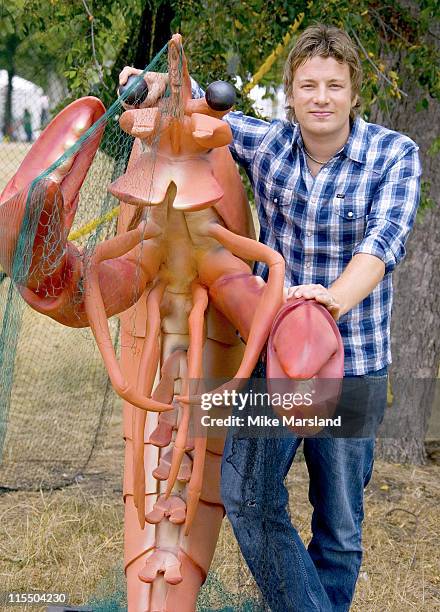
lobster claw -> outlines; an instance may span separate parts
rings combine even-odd
[[[327,309],[315,301],[300,298],[288,301],[279,311],[273,323],[267,346],[267,384],[269,393],[291,398],[297,393],[299,403],[294,405],[273,405],[275,412],[282,417],[296,417],[301,419],[319,417],[331,417],[338,404],[344,370],[344,347],[337,325]],[[299,435],[312,435],[321,430],[322,426],[288,426]],[[304,399],[301,403],[299,395]]]
[[[76,198],[99,145],[105,125],[104,122],[84,140],[80,150],[76,153],[72,148],[80,137],[84,137],[85,132],[105,113],[105,108],[100,100],[94,97],[85,97],[73,102],[61,111],[48,125],[30,149],[15,174],[5,187],[0,197],[0,205],[29,186],[33,181],[51,167],[65,154],[67,163],[69,153],[75,156],[72,164],[62,181],[63,195],[67,208],[71,208],[72,203]]]
[[[66,248],[67,236],[72,225],[76,211],[79,191],[99,145],[104,127],[104,122],[87,136],[87,130],[104,114],[105,109],[101,101],[93,97],[85,97],[70,104],[53,119],[30,149],[16,173],[6,186],[0,197],[0,223],[2,242],[0,253],[0,264],[9,274],[13,274],[15,256],[21,257],[17,250],[17,245],[24,242],[18,238],[25,232],[24,238],[28,248],[32,250],[32,259],[28,279],[26,270],[21,276],[14,275],[17,281],[32,289],[43,286],[58,287],[60,292],[64,284],[68,255]],[[76,149],[76,142],[81,136],[84,140],[80,148]],[[50,253],[50,262],[43,258],[45,253]]]

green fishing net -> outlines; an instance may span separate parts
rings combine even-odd
[[[86,265],[97,244],[116,234],[119,201],[107,190],[109,184],[125,172],[134,139],[120,128],[118,120],[124,109],[124,101],[137,87],[146,71],[167,72],[167,55],[165,46],[143,72],[95,123],[74,143],[67,143],[68,148],[61,156],[17,193],[11,184],[0,206],[0,264],[2,268],[0,289],[0,487],[11,489],[53,488],[70,483],[84,469],[100,442],[115,401],[102,360],[90,330],[86,328],[76,329],[62,325],[32,310],[21,297],[20,289],[35,272],[32,254],[34,243],[39,234],[44,233],[38,265],[41,282],[34,290],[49,300],[59,295],[59,289],[44,281],[57,267],[65,252],[66,237],[61,230],[56,205],[50,218],[42,219],[42,212],[54,171],[73,160],[78,153],[92,147],[102,133],[99,147],[79,193],[79,203],[69,235]],[[71,301],[81,307],[83,288],[80,278]],[[119,322],[115,316],[109,323],[112,337],[117,348]],[[170,101],[163,114],[179,112]],[[152,142],[152,155],[156,149]],[[15,230],[17,237],[10,237]]]
[[[233,566],[226,580],[226,585],[220,576],[223,572],[218,573],[214,571],[210,572],[199,594],[197,603],[196,612],[270,612],[255,592],[255,588],[252,579],[248,577],[247,581],[243,580],[243,561],[235,553],[232,559],[229,559],[229,565]],[[125,578],[122,565],[118,565],[100,580],[93,595],[84,606],[91,609],[95,612],[126,612],[127,606],[125,587]]]

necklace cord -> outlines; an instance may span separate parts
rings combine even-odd
[[[310,158],[311,160],[320,165],[324,165],[326,164],[342,152],[345,146],[345,143],[344,146],[331,157],[326,161],[323,162],[316,159],[309,153],[305,146],[303,147],[305,152],[306,156]]]

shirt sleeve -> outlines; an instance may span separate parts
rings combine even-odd
[[[383,261],[385,265],[385,273],[390,273],[406,254],[405,244],[414,223],[420,199],[421,167],[417,146],[413,143],[390,167],[386,172],[375,195],[369,215],[364,238],[354,249],[353,254],[364,253],[374,255]]]
[[[257,151],[265,137],[269,129],[270,125],[268,122],[245,115],[241,112],[233,111],[224,116],[224,120],[228,123],[231,129],[233,137],[233,141],[229,146],[230,150],[235,161],[245,168],[249,168]]]
[[[233,141],[229,146],[230,150],[235,161],[244,167],[245,169],[249,167],[260,145],[267,133],[271,123],[245,115],[241,112],[233,111],[226,114],[223,118],[229,125],[231,129],[233,137]],[[192,94],[192,98],[200,98],[204,96],[205,92],[195,80],[191,78]]]
[[[205,93],[205,92],[201,86],[191,77],[190,80],[191,80],[191,84],[192,98],[196,99],[204,97]]]

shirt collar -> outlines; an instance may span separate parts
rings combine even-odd
[[[365,163],[366,159],[368,133],[367,124],[361,117],[357,116],[353,122],[350,134],[342,153],[349,158],[360,163]]]
[[[353,122],[349,137],[342,152],[345,156],[359,163],[365,163],[366,159],[367,143],[368,135],[367,124],[361,117],[357,116]],[[293,124],[292,145],[292,149],[296,146],[303,150],[304,146],[299,124]]]
[[[292,150],[297,146],[301,149],[305,148],[304,147],[301,132],[299,125],[300,124],[294,123],[292,124],[293,130],[292,138],[291,142]]]

